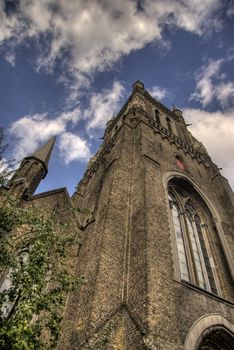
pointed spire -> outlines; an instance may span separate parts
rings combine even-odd
[[[35,158],[39,160],[45,165],[46,169],[48,169],[48,165],[53,148],[56,138],[56,136],[53,136],[48,142],[43,145],[32,154],[31,156],[25,158],[31,158],[31,157]]]

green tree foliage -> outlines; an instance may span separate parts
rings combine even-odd
[[[6,146],[5,144],[4,146],[4,133],[2,128],[0,126],[0,185],[3,185],[5,181],[7,175],[7,171],[5,165],[4,159],[3,158],[3,154],[5,150]]]
[[[69,229],[66,225],[59,223],[53,216],[49,217],[34,207],[24,207],[15,199],[5,194],[0,200],[0,283],[7,279],[10,283],[0,295],[0,349],[9,350],[18,350],[55,349],[59,336],[63,309],[67,293],[85,280],[81,277],[77,279],[70,270],[67,257],[72,249],[76,250],[79,232],[68,235]],[[3,309],[10,305],[10,310],[7,314]]]
[[[4,141],[4,131],[2,127],[0,127],[0,186],[5,185],[9,178],[13,173],[15,171],[13,170],[16,166],[17,165],[13,160],[9,161],[6,160],[3,155],[4,155],[4,152],[8,146]]]

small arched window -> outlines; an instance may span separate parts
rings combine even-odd
[[[2,283],[0,287],[0,293],[3,294],[4,294],[9,291],[12,287],[12,276],[13,270],[11,267],[8,272],[4,278]],[[14,301],[9,300],[9,296],[5,296],[5,300],[2,302],[1,307],[1,314],[3,317],[7,317],[12,309],[14,305]]]
[[[211,262],[212,258],[208,254],[207,242],[205,238],[205,227],[202,223],[200,216],[191,199],[190,194],[174,186],[169,189],[169,201],[176,242],[178,260],[181,279],[198,286],[203,289],[213,293],[218,294],[212,266]]]
[[[159,110],[155,109],[155,119],[157,124],[160,124],[160,115]]]
[[[14,268],[10,268],[6,274],[0,286],[0,293],[5,294],[5,300],[2,302],[1,307],[1,314],[4,318],[8,318],[12,311],[19,298],[20,297],[16,295],[13,299],[10,299],[9,296],[11,290],[14,286],[13,277],[12,277],[15,271],[21,271],[26,265],[27,267],[29,256],[29,251],[25,249],[26,250],[21,250],[18,255],[16,261],[16,267]]]
[[[167,125],[168,130],[172,133],[171,121],[170,118],[167,117],[166,119]]]

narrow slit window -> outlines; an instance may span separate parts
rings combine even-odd
[[[207,289],[204,274],[201,258],[201,255],[200,255],[198,243],[191,216],[189,212],[186,213],[186,218],[189,236],[189,240],[191,252],[193,263],[193,269],[194,267],[196,281],[199,286],[204,289]]]
[[[160,115],[159,110],[155,109],[155,119],[157,124],[160,124]]]
[[[171,121],[170,118],[166,118],[167,126],[168,130],[172,133]]]
[[[195,215],[194,218],[194,223],[199,241],[203,257],[206,271],[210,287],[212,293],[217,294],[218,294],[215,282],[214,276],[211,265],[208,253],[206,246],[202,229],[200,221],[197,215]]]
[[[181,225],[180,219],[179,210],[177,205],[171,196],[169,196],[170,206],[172,214],[174,229],[175,234],[176,238],[177,247],[179,262],[181,276],[183,280],[190,281],[188,267],[187,259],[186,255],[184,242]]]

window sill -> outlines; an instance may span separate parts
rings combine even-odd
[[[189,282],[184,280],[180,280],[180,281],[174,279],[175,282],[180,284],[199,293],[209,297],[216,300],[221,301],[221,302],[233,307],[234,307],[234,303],[217,295],[210,292],[201,288],[200,287],[193,284]]]

